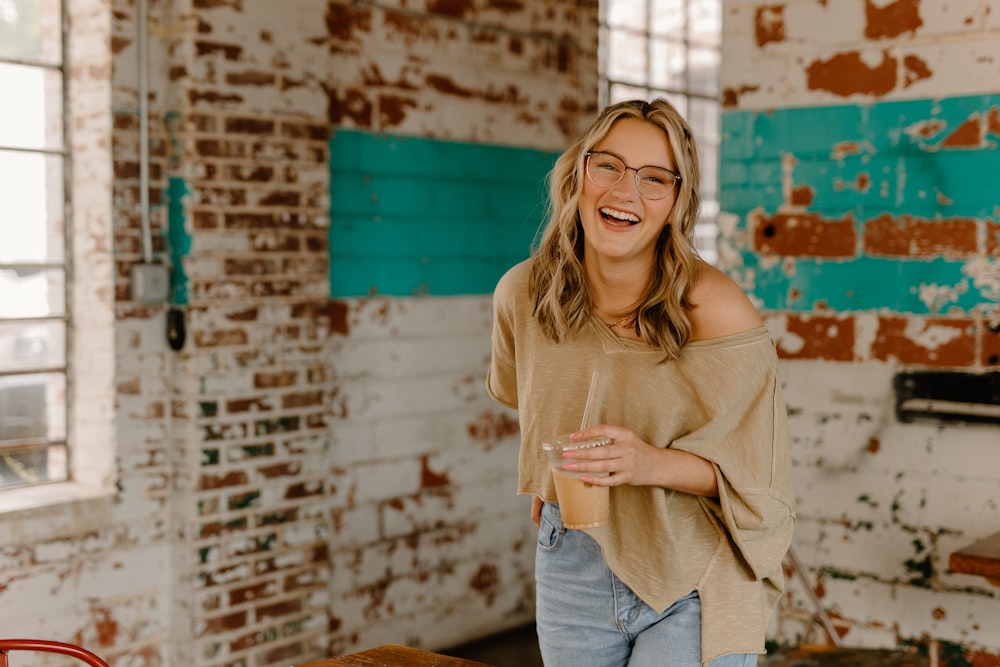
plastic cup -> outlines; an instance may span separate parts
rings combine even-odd
[[[580,477],[585,476],[592,477],[607,476],[607,473],[582,472],[566,470],[561,467],[568,460],[563,457],[563,452],[586,449],[611,444],[611,438],[601,436],[575,442],[570,442],[570,434],[563,434],[542,443],[543,450],[547,453],[550,470],[552,472],[562,520],[565,527],[572,529],[594,528],[607,523],[609,516],[609,487],[597,486],[581,481]]]

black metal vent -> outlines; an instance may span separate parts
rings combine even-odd
[[[946,422],[956,422],[1000,424],[1000,372],[991,372],[979,374],[950,371],[914,371],[897,374],[894,379],[897,419],[902,422],[910,422],[918,420],[930,420]]]

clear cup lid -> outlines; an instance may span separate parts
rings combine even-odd
[[[570,441],[569,434],[565,434],[542,443],[542,449],[546,451],[573,451],[586,449],[611,444],[614,439],[604,436],[597,436],[573,442]]]

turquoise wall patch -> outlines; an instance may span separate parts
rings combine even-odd
[[[171,271],[171,291],[170,302],[174,305],[185,305],[189,304],[188,280],[182,259],[190,253],[192,246],[192,238],[187,226],[183,199],[189,192],[186,182],[178,177],[169,177],[165,198],[167,205],[167,234]]]
[[[767,217],[789,209],[789,191],[800,188],[808,193],[806,205],[799,208],[832,220],[853,216],[860,239],[866,221],[884,214],[934,220],[965,218],[994,221],[1000,214],[996,197],[999,133],[990,119],[999,117],[1000,95],[890,102],[861,106],[852,105],[780,109],[771,111],[729,111],[723,112],[720,174],[721,210],[738,217],[737,231],[747,230],[751,211]],[[768,309],[811,311],[823,306],[838,311],[877,310],[905,313],[955,312],[968,313],[991,300],[964,271],[963,258],[930,256],[885,258],[858,256],[839,260],[793,256],[776,258],[760,257],[750,248],[739,248],[744,266],[733,268]],[[931,298],[934,291],[950,295]]]
[[[489,294],[505,270],[528,256],[532,243],[545,216],[547,175],[559,153],[528,149],[338,130],[330,140],[330,295],[334,298],[386,295],[391,296]]]

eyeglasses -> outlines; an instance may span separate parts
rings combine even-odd
[[[671,194],[676,184],[680,183],[682,179],[680,175],[668,169],[656,166],[630,167],[618,155],[597,151],[588,151],[586,155],[586,172],[588,177],[595,185],[605,188],[612,187],[620,182],[628,170],[635,171],[636,187],[639,194],[645,199],[656,200],[665,198]]]

